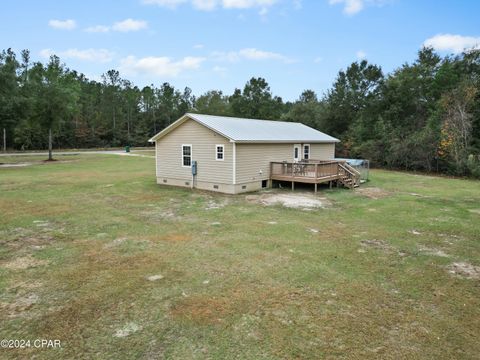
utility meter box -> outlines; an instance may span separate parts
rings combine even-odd
[[[192,161],[192,165],[191,168],[192,174],[193,176],[197,175],[197,161]]]

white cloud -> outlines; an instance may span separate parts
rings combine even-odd
[[[54,51],[51,49],[44,49],[39,52],[41,57],[48,58],[52,55],[56,55],[62,59],[74,59],[84,61],[96,62],[103,63],[109,62],[113,59],[114,53],[108,50],[104,49],[94,49],[92,48],[81,50],[74,48],[63,51]]]
[[[145,0],[141,1],[145,4],[150,5],[157,5],[162,7],[173,8],[174,8],[183,3],[187,2],[187,0]]]
[[[217,0],[192,0],[192,3],[195,8],[201,10],[205,11],[209,11],[214,10],[217,6]]]
[[[192,47],[195,49],[203,49],[204,47],[204,45],[202,44],[196,44]]]
[[[319,56],[320,57],[316,57],[314,60],[314,63],[319,63],[323,61],[323,58]]]
[[[259,14],[261,16],[266,16],[268,12],[268,8],[264,7],[260,9]]]
[[[142,20],[136,20],[130,18],[123,20],[124,21],[117,22],[112,26],[112,30],[121,32],[125,32],[136,31],[147,28],[147,22]]]
[[[110,27],[109,26],[99,25],[95,25],[97,26],[92,26],[85,29],[86,32],[98,33],[102,33],[110,31]]]
[[[433,48],[440,51],[449,51],[455,53],[460,53],[467,49],[480,49],[480,37],[464,36],[460,35],[446,34],[438,34],[426,40],[423,44],[424,46]]]
[[[269,7],[275,4],[279,0],[143,0],[142,3],[149,5],[155,5],[159,6],[173,9],[177,7],[182,4],[189,3],[195,8],[199,10],[206,11],[211,11],[219,7],[226,9],[243,9],[260,8],[263,12]]]
[[[302,9],[303,5],[302,4],[302,0],[293,0],[293,5],[294,9],[298,10]]]
[[[367,54],[362,50],[360,50],[356,52],[356,55],[357,59],[362,60],[366,58],[367,56]]]
[[[342,4],[344,5],[343,12],[348,15],[353,15],[361,11],[364,7],[364,1],[362,0],[329,0],[329,4],[332,5],[338,4]]]
[[[53,28],[57,29],[68,30],[72,30],[76,28],[76,21],[72,19],[62,20],[53,19],[49,21],[48,25]]]
[[[121,60],[120,70],[128,75],[134,75],[139,74],[163,77],[175,77],[185,71],[198,69],[205,58],[197,57],[185,57],[181,60],[175,61],[168,57],[151,57],[137,58],[134,56],[129,56]]]
[[[218,66],[214,66],[212,70],[212,71],[220,76],[220,77],[224,78],[226,76],[227,72],[228,69],[224,67]]]
[[[339,4],[343,5],[343,13],[349,16],[353,16],[361,11],[367,6],[374,6],[381,7],[387,4],[392,4],[395,0],[329,0],[329,5],[335,5]]]
[[[101,25],[97,25],[85,28],[84,31],[94,33],[105,33],[111,31],[123,32],[138,31],[144,29],[148,27],[148,23],[143,20],[136,20],[129,18],[115,23],[111,26]]]
[[[291,63],[295,61],[281,54],[267,51],[260,50],[255,48],[245,48],[238,51],[222,52],[213,52],[212,55],[213,58],[218,61],[237,62],[243,59],[248,60],[274,60],[281,61],[285,63]]]
[[[218,66],[214,66],[212,70],[215,72],[220,72],[218,73],[226,72],[227,70],[227,68]]]
[[[224,8],[241,9],[246,9],[255,7],[259,7],[263,8],[268,7],[273,5],[278,1],[276,0],[222,0],[222,5]]]
[[[239,51],[239,55],[247,59],[254,60],[278,60],[286,62],[292,62],[292,60],[285,56],[277,53],[266,51],[259,50],[254,48],[247,48]]]

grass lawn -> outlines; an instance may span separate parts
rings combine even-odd
[[[34,163],[35,164],[41,164],[45,163],[48,158],[48,155],[13,155],[9,156],[0,156],[0,165],[7,165],[23,163],[30,164]],[[78,160],[79,155],[74,154],[56,155],[54,152],[53,155],[55,160],[64,162],[69,161]]]
[[[480,182],[375,170],[371,172],[371,181],[359,191],[322,189],[318,196],[330,205],[310,211],[258,204],[245,195],[231,196],[155,185],[153,158],[106,155],[77,155],[71,161],[0,169],[0,339],[61,339],[62,349],[0,349],[0,358],[54,358],[143,359],[198,359],[384,358],[474,359],[480,352]]]

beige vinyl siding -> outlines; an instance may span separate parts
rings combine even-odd
[[[293,157],[293,144],[236,144],[236,166],[237,164],[236,175],[238,184],[251,182],[257,180],[268,179],[270,170],[270,162],[275,161],[292,161]]]
[[[237,144],[236,147],[236,183],[239,184],[268,179],[270,170],[270,162],[281,161],[293,162],[293,148],[294,144]],[[327,144],[310,144],[310,159],[322,160],[333,159],[334,155],[335,143]]]
[[[191,167],[182,167],[182,144],[192,145],[192,161],[197,161],[198,165],[198,169],[196,181],[228,184],[232,184],[233,176],[233,171],[232,144],[226,138],[203,126],[192,120],[188,120],[160,139],[156,143],[157,178],[187,180],[191,180]],[[224,161],[216,161],[216,145],[224,145]]]
[[[328,144],[310,144],[310,159],[319,160],[327,160],[334,159],[335,155],[335,145],[334,143],[330,143]]]

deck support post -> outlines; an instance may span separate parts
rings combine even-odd
[[[292,181],[291,186],[293,192],[294,190],[294,181]]]
[[[317,189],[318,185],[316,182],[314,185],[314,189],[315,193],[317,193]]]
[[[329,188],[332,189],[333,183],[331,180],[329,183]]]

